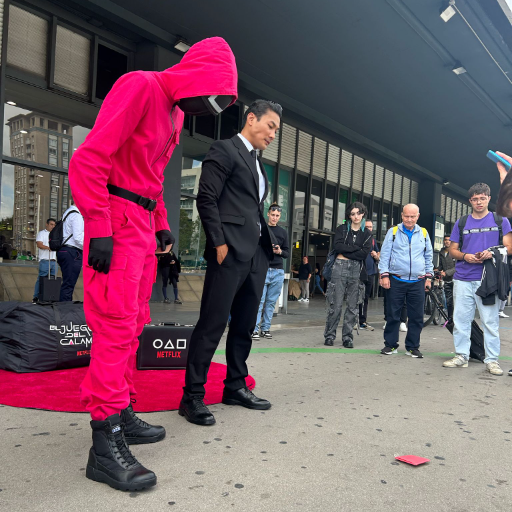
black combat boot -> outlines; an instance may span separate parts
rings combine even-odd
[[[121,419],[124,425],[124,434],[127,444],[144,444],[157,442],[165,438],[166,432],[164,427],[160,426],[154,426],[149,424],[137,417],[133,410],[131,403],[127,408],[121,411]]]
[[[138,491],[156,485],[157,479],[155,474],[141,465],[132,454],[125,440],[120,416],[116,414],[107,417],[105,421],[91,421],[93,445],[90,450],[86,473],[87,478],[99,482],[103,482],[116,489],[126,491]]]

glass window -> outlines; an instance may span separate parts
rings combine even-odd
[[[398,206],[394,205],[393,206],[393,216],[392,221],[393,225],[396,225],[401,222],[400,208]]]
[[[182,272],[199,272],[206,270],[206,262],[203,256],[206,243],[206,237],[197,211],[195,198],[181,197],[180,204],[181,204],[180,215],[179,242],[179,246],[178,257],[180,261]]]
[[[29,126],[29,119],[33,117],[35,113],[38,117],[38,112],[17,106],[13,106],[6,103],[4,107],[4,118],[3,147],[4,155],[22,158],[30,161],[57,166],[67,169],[72,152],[84,141],[90,130],[84,127],[70,124],[62,126],[67,128],[67,133],[65,137],[58,133],[52,133],[48,131],[56,132],[58,128],[58,120],[48,119],[48,129],[44,129],[44,117],[39,117],[39,126]],[[58,160],[58,148],[62,143],[62,165]],[[8,100],[9,91],[5,91]],[[21,131],[26,124],[26,130]]]
[[[334,204],[336,191],[336,187],[332,185],[327,184],[326,189],[326,194],[324,212],[324,224],[323,226],[324,230],[328,230],[333,231],[334,209]]]
[[[181,187],[181,193],[197,195],[200,175],[201,175],[201,167],[204,156],[198,156],[194,157],[183,157],[182,162]]]
[[[315,229],[319,229],[320,225],[320,218],[322,206],[322,182],[313,178],[312,185],[309,215],[309,227]]]
[[[293,224],[301,226],[305,226],[305,200],[307,191],[308,181],[308,177],[298,174],[297,173],[296,186],[295,198],[294,207],[294,211]]]
[[[102,44],[98,44],[97,69],[97,79],[95,96],[99,99],[104,99],[118,78],[119,78],[128,71],[128,56]]]
[[[360,193],[356,192],[352,192],[351,199],[351,203],[358,201],[360,201]]]
[[[204,116],[198,116],[194,118],[195,122],[195,134],[201,135],[210,139],[215,139],[215,135],[216,117],[212,115],[206,115]]]
[[[273,200],[275,168],[275,167],[271,165],[264,163],[263,165],[268,178],[269,187],[267,195],[264,202],[264,211],[265,215]]]
[[[46,221],[49,217],[60,219],[70,203],[71,195],[67,176],[60,174],[43,171],[22,166],[3,163],[1,172],[0,237],[0,255],[5,259],[17,259],[30,260],[36,256],[36,234],[45,227]]]
[[[374,228],[374,234],[376,238],[379,238],[379,219],[381,204],[380,200],[374,199],[372,217]],[[385,235],[385,233],[382,234]]]
[[[339,194],[338,214],[337,218],[338,220],[337,224],[340,225],[344,222],[345,218],[345,214],[347,205],[348,195],[348,191],[344,189],[340,189]]]
[[[289,211],[290,189],[290,172],[286,170],[281,168],[279,172],[278,202],[278,203],[282,208],[280,223],[288,223],[289,217]]]
[[[231,138],[236,135],[239,131],[239,123],[240,105],[234,104],[221,113],[220,118],[220,139],[226,139]]]

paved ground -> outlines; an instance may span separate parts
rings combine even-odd
[[[292,304],[289,315],[274,318],[274,339],[257,341],[250,359],[250,371],[257,381],[256,393],[273,401],[272,410],[259,412],[220,405],[212,406],[218,422],[213,428],[189,425],[176,411],[143,415],[146,420],[166,426],[168,435],[160,444],[133,447],[135,455],[158,474],[158,486],[145,493],[121,493],[87,480],[83,474],[91,439],[87,415],[8,408],[0,408],[0,510],[19,511],[164,511],[273,511],[412,511],[509,511],[510,507],[512,468],[509,455],[512,447],[511,377],[492,377],[481,363],[471,362],[468,369],[443,369],[441,363],[453,349],[450,335],[441,327],[431,326],[423,330],[422,342],[425,359],[412,359],[403,355],[403,335],[399,354],[385,357],[377,353],[382,346],[382,303],[372,302],[370,320],[379,328],[372,332],[363,332],[355,338],[356,349],[323,348],[323,304],[314,300],[310,305]],[[187,323],[197,318],[197,307],[154,304],[153,318]],[[501,320],[503,366],[506,371],[512,366],[512,318]],[[431,458],[431,463],[416,468],[394,461],[395,454],[413,454]],[[224,361],[222,344],[214,360]]]

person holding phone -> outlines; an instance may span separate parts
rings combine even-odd
[[[261,324],[261,336],[268,339],[272,338],[270,328],[276,301],[279,298],[284,280],[284,271],[283,260],[289,257],[289,251],[288,234],[285,229],[277,225],[281,216],[281,207],[276,203],[272,203],[269,208],[267,214],[268,220],[267,224],[272,241],[273,253],[273,257],[269,264],[264,287],[259,306],[255,329],[252,336],[253,339],[260,339],[259,326],[263,316],[263,320]]]

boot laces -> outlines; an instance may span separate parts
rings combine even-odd
[[[131,452],[126,442],[123,431],[124,431],[124,423],[122,423],[119,431],[112,434],[115,445],[116,445],[117,451],[116,455],[118,460],[124,460],[128,466],[136,465],[138,462]]]
[[[151,428],[151,425],[146,422],[137,416],[134,411],[132,407],[128,407],[127,410],[131,418],[137,425],[138,426],[142,428]],[[131,399],[132,403],[135,403],[136,401],[135,399]]]

